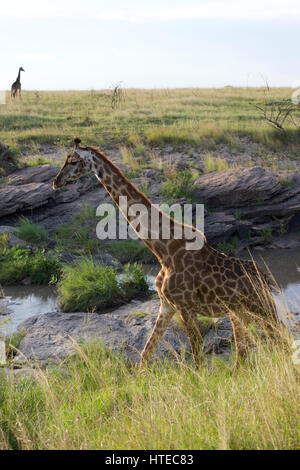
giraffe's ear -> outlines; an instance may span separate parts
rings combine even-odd
[[[74,149],[77,149],[81,141],[82,140],[78,137],[75,137],[74,140]]]

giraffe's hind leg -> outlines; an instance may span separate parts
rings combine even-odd
[[[153,331],[146,344],[143,351],[142,350],[140,365],[142,366],[146,364],[150,358],[154,351],[159,341],[160,341],[164,334],[175,312],[175,310],[168,304],[162,301],[156,322]]]
[[[180,310],[180,315],[182,319],[188,336],[190,341],[193,357],[196,364],[198,364],[202,361],[203,357],[202,345],[203,343],[202,337],[196,312],[184,310]]]
[[[238,316],[233,313],[229,315],[229,317],[232,325],[234,337],[236,353],[235,367],[239,367],[240,359],[246,357],[251,347],[252,342],[251,341],[250,336],[248,332],[248,327],[250,322],[250,318],[246,315]]]

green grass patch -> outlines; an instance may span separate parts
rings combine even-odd
[[[225,158],[220,157],[216,157],[210,154],[206,154],[203,159],[204,166],[205,170],[206,173],[218,171],[225,170],[229,168],[229,165]]]
[[[230,241],[223,241],[218,243],[217,246],[218,250],[230,256],[230,255],[234,255],[235,251],[238,246],[238,239],[237,237],[233,237]]]
[[[2,233],[4,234],[0,234],[0,253],[1,253],[5,250],[9,248],[8,241],[8,233]]]
[[[47,231],[43,226],[35,224],[30,221],[26,218],[22,217],[17,225],[15,234],[19,239],[35,244],[40,244],[46,241],[48,237]]]
[[[96,216],[96,210],[93,206],[86,205],[80,212],[72,217],[70,223],[58,226],[56,235],[54,237],[56,244],[57,242],[56,251],[73,251],[82,254],[89,254],[97,251],[100,242],[90,236],[91,231],[95,229],[97,221],[95,220]]]
[[[124,266],[124,274],[120,276],[116,267],[104,266],[94,262],[91,258],[87,257],[72,265],[65,265],[63,269],[63,274],[57,286],[58,294],[63,311],[99,311],[103,309],[120,305],[129,301],[139,296],[146,296],[149,292],[149,286],[144,275],[142,267],[136,263]]]
[[[6,339],[6,353],[7,359],[11,359],[15,356],[16,352],[16,350],[19,346],[21,342],[24,338],[26,335],[26,329],[22,329],[18,331],[13,333],[9,336]]]
[[[189,170],[177,171],[172,170],[166,175],[166,179],[163,183],[161,187],[161,195],[165,201],[170,203],[176,201],[177,199],[184,198],[191,202],[191,192],[195,177]]]
[[[55,256],[50,256],[43,251],[33,250],[23,246],[18,246],[4,249],[0,252],[0,284],[6,285],[13,284],[17,284],[25,278],[30,277],[33,283],[38,285],[47,284],[51,281],[57,280],[60,276],[61,272],[61,267],[58,258]]]
[[[157,259],[151,251],[143,244],[139,241],[129,240],[127,241],[119,241],[103,244],[103,251],[108,253],[119,260],[122,264],[127,263],[131,263],[138,262],[144,264],[152,264],[157,263]]]
[[[267,245],[271,243],[273,239],[273,235],[272,230],[273,229],[269,228],[261,231],[261,234],[264,240],[264,244]]]

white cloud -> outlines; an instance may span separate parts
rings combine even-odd
[[[254,0],[250,1],[230,0],[152,0],[150,4],[149,0],[127,0],[125,5],[124,0],[88,0],[84,2],[77,0],[31,0],[14,0],[14,3],[3,2],[0,9],[1,17],[22,18],[38,18],[59,17],[85,19],[92,18],[107,20],[136,21],[151,20],[165,20],[214,19],[246,19],[259,20],[278,19],[285,17],[300,19],[300,7],[299,0]]]

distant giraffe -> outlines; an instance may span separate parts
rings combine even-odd
[[[14,98],[18,95],[16,94],[19,93],[19,97],[21,97],[21,83],[20,81],[21,71],[25,71],[21,66],[19,69],[18,75],[16,81],[12,84],[11,89],[11,97]]]
[[[189,338],[194,358],[196,362],[202,357],[201,346],[202,340],[197,315],[217,317],[229,315],[233,328],[236,350],[236,365],[240,355],[246,355],[251,342],[246,329],[251,321],[262,327],[266,327],[272,336],[276,336],[278,322],[274,302],[267,278],[254,261],[246,261],[231,257],[214,249],[207,244],[204,234],[194,227],[189,227],[192,231],[203,243],[202,249],[191,250],[186,247],[188,239],[185,235],[180,239],[176,236],[179,228],[189,228],[172,218],[151,203],[149,199],[130,182],[116,165],[110,161],[108,157],[95,146],[80,147],[80,138],[74,138],[75,146],[53,182],[53,189],[58,189],[92,172],[103,185],[128,221],[135,230],[134,219],[131,210],[138,205],[147,208],[146,217],[143,222],[146,229],[144,235],[137,233],[148,248],[154,253],[161,265],[161,269],[155,280],[155,285],[161,301],[160,308],[154,329],[142,353],[141,364],[146,364],[166,330],[175,312],[180,314]],[[170,236],[166,239],[163,228],[166,223],[170,228]],[[127,197],[127,209],[125,213],[120,197]],[[151,219],[155,221],[155,236],[153,236]]]

